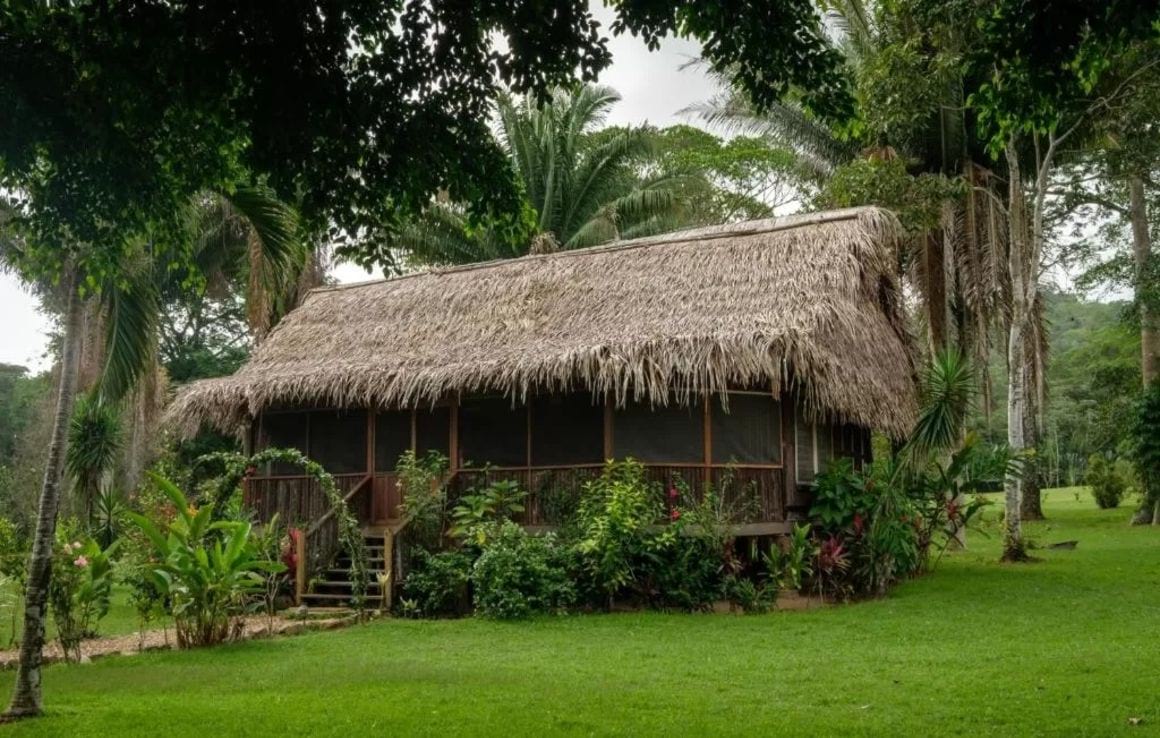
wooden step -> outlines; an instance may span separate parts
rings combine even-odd
[[[350,594],[330,594],[310,593],[303,596],[304,601],[316,600],[335,601],[350,601]],[[367,593],[366,600],[381,600],[382,596]]]

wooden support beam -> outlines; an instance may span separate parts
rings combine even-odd
[[[306,540],[307,534],[304,529],[298,529],[295,550],[296,563],[295,570],[295,605],[301,605],[307,588],[307,571]]]

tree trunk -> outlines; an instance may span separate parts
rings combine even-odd
[[[1149,299],[1142,299],[1141,293],[1146,292],[1144,282],[1150,273],[1150,262],[1153,256],[1143,178],[1136,176],[1132,176],[1129,183],[1130,197],[1130,216],[1133,238],[1133,250],[1137,292],[1140,315],[1142,355],[1142,375],[1144,387],[1148,387],[1157,377],[1157,373],[1160,369],[1160,330],[1158,318]]]
[[[1142,357],[1141,371],[1144,388],[1149,387],[1152,382],[1157,381],[1157,373],[1160,368],[1160,331],[1158,317],[1153,309],[1146,283],[1151,270],[1152,246],[1149,227],[1145,187],[1142,177],[1133,174],[1129,180],[1129,216],[1132,228],[1136,296],[1139,307]],[[1160,524],[1160,515],[1155,504],[1147,496],[1132,518],[1132,524]]]
[[[944,261],[943,234],[939,231],[932,231],[925,237],[923,269],[925,273],[927,310],[929,334],[932,357],[947,348],[947,287]]]
[[[19,666],[11,702],[5,717],[21,717],[38,715],[41,711],[41,669],[47,611],[48,590],[51,576],[51,562],[61,490],[68,424],[72,410],[77,378],[78,345],[80,341],[82,304],[77,294],[76,273],[71,271],[64,280],[67,293],[67,301],[57,402],[51,441],[49,445],[25,594],[23,626]]]
[[[1037,448],[1040,440],[1040,416],[1043,398],[1041,391],[1043,383],[1039,365],[1040,348],[1038,342],[1039,333],[1033,329],[1037,316],[1032,313],[1028,315],[1026,323],[1028,329],[1024,341],[1024,367],[1030,370],[1024,374],[1023,431],[1023,440],[1024,448]],[[1044,520],[1041,500],[1041,465],[1042,459],[1038,456],[1030,456],[1024,463],[1021,479],[1021,520]]]
[[[1008,443],[1013,453],[1020,454],[1026,449],[1025,434],[1027,370],[1025,342],[1029,333],[1027,329],[1030,317],[1030,306],[1028,302],[1028,285],[1030,266],[1027,262],[1030,251],[1028,240],[1026,205],[1015,139],[1011,137],[1007,143],[1006,154],[1009,171],[1009,215],[1008,270],[1011,279],[1012,301],[1012,314],[1008,339]],[[1018,561],[1026,558],[1022,533],[1022,476],[1009,471],[1004,480],[1005,502],[1003,560]]]

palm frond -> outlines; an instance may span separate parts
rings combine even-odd
[[[156,326],[161,308],[159,285],[160,281],[154,273],[152,260],[141,254],[139,260],[127,269],[123,277],[102,289],[101,296],[105,327],[104,365],[99,382],[99,394],[103,402],[116,402],[125,397],[132,389],[137,381],[150,367],[155,357],[156,341]]]

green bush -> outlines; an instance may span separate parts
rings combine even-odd
[[[495,525],[495,530],[488,533],[481,555],[474,563],[471,574],[476,612],[487,617],[502,619],[522,618],[537,613],[560,612],[575,602],[575,591],[568,568],[565,550],[557,544],[554,535],[534,536],[527,534],[521,526],[506,521]]]
[[[1142,512],[1151,512],[1144,518],[1150,520],[1160,516],[1160,380],[1156,380],[1145,392],[1138,406],[1136,420],[1133,427],[1134,446],[1133,455],[1142,490]]]
[[[1085,476],[1085,483],[1091,487],[1093,496],[1098,506],[1102,509],[1109,509],[1118,507],[1126,492],[1126,483],[1114,464],[1105,459],[1102,454],[1094,454],[1089,458]]]
[[[642,559],[639,576],[641,587],[649,605],[662,609],[677,609],[691,612],[708,610],[726,595],[721,551],[707,537],[676,534],[664,537],[653,549],[650,555]]]
[[[104,550],[93,540],[87,540],[82,543],[78,534],[79,526],[75,520],[63,521],[58,528],[52,561],[52,574],[49,589],[49,600],[59,642],[66,659],[77,661],[81,659],[80,644],[83,639],[95,637],[97,623],[109,612],[113,580],[111,558],[117,543]]]
[[[528,494],[513,480],[499,480],[481,489],[475,489],[462,497],[451,513],[453,523],[449,532],[453,537],[464,538],[471,536],[478,538],[486,523],[499,522],[511,519],[525,510],[523,503]],[[481,545],[484,541],[477,540]]]
[[[605,604],[611,605],[615,597],[637,588],[638,576],[649,561],[655,561],[658,554],[668,546],[674,534],[671,529],[658,530],[656,524],[661,520],[663,511],[659,486],[647,480],[643,466],[630,459],[622,462],[608,461],[600,477],[587,483],[577,513],[576,527],[578,538],[575,548],[587,587],[599,595]]]
[[[185,647],[209,645],[233,639],[240,636],[248,600],[262,594],[266,580],[265,573],[283,570],[284,564],[263,558],[251,535],[251,526],[248,522],[225,520],[213,522],[213,504],[195,508],[181,491],[168,480],[152,475],[156,484],[174,506],[174,517],[169,523],[159,523],[140,515],[130,516],[151,543],[153,563],[146,571],[157,590],[165,596],[175,620],[178,646]]]
[[[455,551],[447,551],[433,554],[419,548],[415,553],[411,568],[403,584],[400,604],[406,614],[421,617],[432,617],[462,615],[466,609],[468,585],[472,567],[472,560],[468,555]]]

